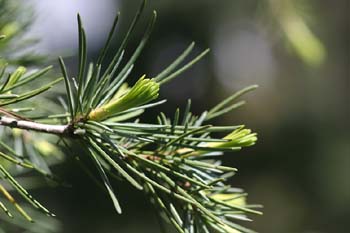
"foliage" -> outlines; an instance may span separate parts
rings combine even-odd
[[[277,22],[278,26],[283,33],[286,43],[288,43],[297,56],[306,64],[312,66],[320,66],[324,62],[326,55],[326,50],[323,44],[320,40],[312,31],[306,22],[301,13],[299,8],[306,3],[302,1],[281,0],[283,1],[268,0],[267,2],[272,15]]]
[[[54,143],[55,138],[62,145],[69,149],[73,143],[82,145],[81,153],[70,154],[83,162],[87,156],[94,163],[103,185],[110,197],[117,212],[121,213],[122,209],[110,179],[125,179],[137,189],[143,191],[153,204],[162,218],[173,225],[178,232],[254,232],[235,222],[249,221],[247,214],[262,214],[255,209],[261,206],[246,203],[246,194],[240,189],[229,186],[226,181],[236,173],[236,169],[222,165],[218,157],[225,152],[236,151],[255,144],[258,136],[242,125],[228,126],[211,126],[210,121],[226,113],[243,105],[243,101],[236,101],[239,97],[258,86],[250,86],[234,94],[198,116],[192,113],[190,99],[183,111],[177,109],[172,118],[161,112],[154,124],[140,122],[139,118],[146,109],[165,103],[167,100],[158,100],[159,90],[165,84],[184,72],[201,59],[209,50],[204,51],[189,62],[183,64],[193,49],[194,43],[190,44],[177,59],[152,79],[142,75],[135,84],[130,87],[125,83],[130,74],[150,35],[156,19],[156,11],[151,17],[144,34],[130,58],[125,59],[124,54],[129,38],[139,20],[145,4],[143,1],[112,60],[104,67],[106,54],[109,50],[119,17],[119,13],[116,17],[111,30],[96,62],[87,63],[87,47],[85,30],[78,14],[79,54],[78,74],[75,79],[68,73],[63,58],[58,58],[63,77],[36,88],[35,82],[42,79],[52,67],[45,68],[35,71],[28,71],[23,65],[15,69],[2,65],[0,76],[0,123],[1,127],[0,146],[0,176],[31,205],[46,215],[55,215],[33,197],[14,176],[19,171],[33,170],[57,184],[63,184],[48,168],[57,160],[51,158],[51,154],[61,155],[60,149]],[[38,115],[37,106],[30,106],[36,101],[27,101],[34,98],[38,101],[39,95],[47,91],[63,79],[66,91],[63,111]],[[33,221],[32,217],[22,208],[9,192],[7,187],[1,181],[0,190],[3,195],[26,220]],[[0,201],[0,206],[8,216],[13,217],[4,201]],[[219,139],[215,136],[217,132],[227,133],[225,137]],[[97,181],[94,171],[86,171]],[[44,102],[52,103],[48,98],[41,97]],[[44,133],[49,133],[49,137],[39,138]],[[0,43],[7,43],[5,36]],[[56,105],[55,110],[63,109]]]
[[[2,36],[2,40],[0,44],[1,55],[0,60],[0,65],[2,66],[7,63],[15,64],[30,65],[37,64],[42,61],[44,57],[37,54],[29,48],[38,41],[34,39],[24,39],[23,36],[32,21],[33,15],[32,9],[27,5],[21,4],[17,1],[0,0],[0,35]]]

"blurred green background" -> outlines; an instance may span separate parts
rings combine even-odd
[[[231,181],[234,186],[244,188],[249,194],[249,202],[264,204],[264,216],[252,216],[255,221],[246,225],[262,233],[350,233],[350,165],[349,114],[350,110],[349,95],[350,61],[349,4],[348,0],[330,1],[302,0],[221,0],[215,1],[149,0],[143,23],[150,15],[151,10],[156,9],[158,13],[158,20],[150,41],[143,54],[136,64],[132,77],[137,78],[143,74],[154,75],[173,60],[192,41],[196,41],[197,53],[209,47],[212,52],[190,70],[161,90],[161,97],[169,99],[166,104],[150,111],[144,121],[155,122],[155,114],[160,110],[171,114],[177,106],[184,107],[187,99],[191,97],[195,114],[205,110],[233,92],[251,84],[260,84],[258,90],[244,97],[249,103],[214,123],[221,125],[244,123],[259,134],[258,145],[233,154],[227,154],[224,159],[225,163],[238,168],[239,172]],[[143,195],[125,183],[115,183],[115,189],[119,196],[125,214],[120,216],[115,213],[109,199],[72,160],[68,159],[67,163],[55,167],[56,172],[73,184],[72,188],[39,189],[34,191],[34,195],[56,213],[63,224],[62,232],[150,232],[159,232],[157,221],[151,206]],[[125,31],[140,1],[116,1],[110,0],[92,1],[32,1],[37,18],[28,36],[42,38],[36,50],[53,55],[76,54],[77,47],[76,12],[81,13],[87,31],[90,59],[96,57],[117,11],[121,12],[120,35]],[[144,27],[140,25],[125,55],[129,56],[137,44]],[[75,72],[77,58],[73,56],[66,59],[71,72]],[[116,49],[122,36],[115,38]]]

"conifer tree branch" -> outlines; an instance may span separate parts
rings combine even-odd
[[[69,125],[58,125],[44,124],[31,121],[27,120],[23,120],[5,116],[0,116],[0,125],[4,126],[8,126],[8,127],[21,129],[28,130],[45,133],[52,134],[60,135],[73,136],[73,132],[71,126]]]
[[[184,63],[194,46],[194,42],[168,67],[155,76],[143,75],[132,85],[128,84],[127,80],[150,35],[156,19],[156,12],[151,16],[147,27],[137,47],[129,58],[124,58],[124,52],[127,48],[128,37],[139,20],[145,4],[143,0],[119,48],[111,61],[104,62],[105,52],[109,50],[109,45],[116,27],[118,16],[116,18],[106,42],[96,62],[87,63],[87,43],[82,22],[78,14],[79,50],[79,65],[77,78],[73,78],[61,57],[59,60],[62,77],[43,85],[30,84],[50,71],[50,66],[34,72],[21,65],[17,68],[4,66],[0,71],[0,126],[24,130],[4,130],[0,127],[0,158],[7,163],[0,163],[0,176],[30,204],[48,216],[55,216],[33,197],[8,170],[20,166],[25,169],[31,169],[56,182],[61,183],[50,171],[50,165],[43,156],[59,154],[60,150],[50,140],[49,134],[59,136],[65,148],[72,150],[83,168],[86,161],[94,164],[96,170],[86,171],[96,181],[95,172],[99,174],[100,182],[109,195],[117,212],[122,213],[123,203],[119,203],[112,179],[123,179],[148,196],[161,216],[165,217],[179,233],[203,232],[250,233],[255,232],[240,225],[238,221],[250,221],[249,214],[261,214],[259,205],[248,204],[243,191],[228,184],[228,180],[238,169],[223,165],[217,157],[226,152],[231,152],[254,145],[257,140],[257,134],[241,125],[215,126],[208,121],[244,105],[243,101],[236,102],[238,97],[258,86],[250,86],[232,95],[215,106],[199,115],[192,113],[190,99],[182,113],[178,108],[172,118],[160,112],[155,123],[143,123],[139,117],[147,109],[163,103],[167,100],[157,100],[162,86],[187,70],[201,59],[209,50],[204,51],[188,62]],[[48,102],[50,98],[35,99],[62,80],[65,82],[65,93],[58,98],[63,108],[58,112],[56,107],[41,109],[32,108],[29,99],[36,105]],[[11,198],[0,186],[0,198],[3,196],[16,207]],[[17,212],[31,222],[31,217],[17,207]],[[0,210],[11,216],[7,208],[0,200]],[[80,147],[75,148],[71,140],[64,140],[73,137]],[[227,134],[223,138],[215,136],[219,132]],[[32,136],[26,130],[39,133]],[[34,111],[29,114],[21,114],[27,111]],[[40,123],[32,120],[40,120],[46,123]]]

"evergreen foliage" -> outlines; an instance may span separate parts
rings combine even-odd
[[[201,59],[210,50],[205,50],[189,62],[183,63],[194,48],[194,43],[190,44],[177,59],[155,77],[149,78],[144,74],[137,82],[129,87],[126,82],[150,35],[156,19],[156,12],[150,17],[148,25],[137,47],[129,58],[124,57],[130,35],[132,34],[145,6],[143,1],[111,62],[106,60],[106,53],[110,51],[110,47],[119,18],[119,13],[116,17],[111,30],[96,62],[88,63],[86,37],[82,21],[78,14],[79,52],[78,74],[75,79],[68,71],[62,58],[58,58],[62,76],[38,86],[46,77],[51,76],[51,66],[34,71],[30,66],[14,66],[14,64],[29,64],[37,59],[27,57],[25,62],[7,56],[8,46],[13,36],[8,28],[13,27],[15,20],[1,21],[0,30],[1,37],[0,44],[1,58],[0,83],[0,175],[3,181],[0,182],[0,191],[3,197],[0,201],[0,207],[8,217],[13,217],[13,210],[8,207],[12,205],[17,212],[30,222],[36,220],[19,203],[12,195],[10,190],[16,190],[27,203],[48,216],[55,216],[50,210],[33,197],[20,181],[21,173],[34,171],[56,184],[65,185],[62,181],[51,172],[50,166],[63,156],[57,144],[70,149],[72,143],[81,145],[82,152],[69,154],[81,160],[87,157],[94,163],[99,176],[95,176],[95,171],[86,171],[103,185],[110,197],[115,209],[119,214],[126,206],[119,202],[112,179],[124,179],[137,189],[143,191],[165,222],[172,224],[178,232],[255,232],[242,226],[240,222],[250,220],[246,214],[262,214],[257,210],[260,206],[246,203],[246,194],[242,189],[229,186],[227,180],[236,173],[237,169],[221,165],[220,156],[225,152],[236,151],[255,144],[258,137],[243,125],[215,126],[209,123],[214,119],[243,105],[244,101],[236,101],[245,93],[255,89],[256,85],[248,87],[236,93],[199,115],[192,114],[190,99],[184,111],[177,109],[171,117],[161,112],[153,124],[140,122],[139,118],[146,109],[155,107],[166,102],[166,100],[158,100],[160,87],[184,72]],[[64,82],[65,91],[61,106],[43,95],[59,82]],[[222,132],[228,135],[220,139],[215,137],[216,132]],[[0,9],[5,9],[10,2],[2,0]],[[49,109],[40,109],[39,102],[47,104]],[[6,11],[1,10],[1,18]]]

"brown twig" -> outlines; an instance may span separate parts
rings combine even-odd
[[[0,125],[5,126],[12,127],[10,128],[15,128],[40,132],[59,135],[74,136],[74,134],[73,129],[71,125],[56,125],[44,124],[26,120],[18,119],[12,117],[4,116],[0,116]]]
[[[16,118],[22,120],[29,121],[33,121],[29,119],[21,116],[12,112],[1,107],[0,108],[0,113],[1,113],[7,116]]]

